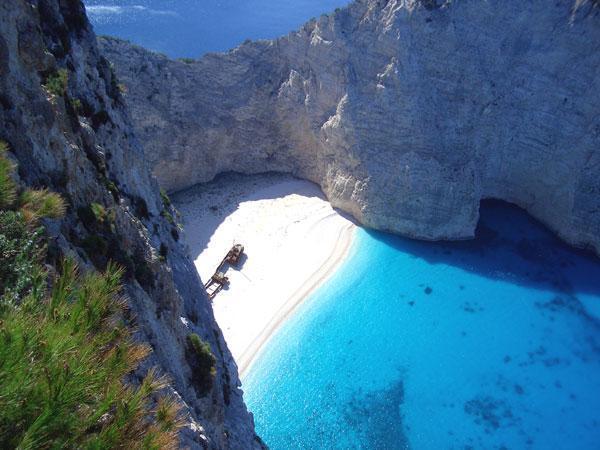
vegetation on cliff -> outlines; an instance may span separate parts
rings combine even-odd
[[[154,394],[165,386],[166,380],[157,376],[154,370],[149,370],[138,387],[125,384],[124,380],[150,352],[147,346],[134,343],[124,317],[125,308],[120,286],[122,270],[111,262],[104,273],[81,273],[72,259],[66,258],[57,263],[60,273],[55,275],[53,265],[45,265],[48,255],[41,218],[60,218],[65,213],[65,205],[60,196],[46,190],[26,190],[21,193],[13,177],[15,166],[6,155],[6,145],[0,142],[0,448],[156,448],[176,448],[178,444],[177,431],[180,425],[177,403],[164,396],[155,401]]]
[[[201,339],[197,334],[193,333],[188,336],[188,346],[187,355],[189,363],[192,368],[193,378],[192,378],[194,385],[198,388],[198,392],[202,395],[206,395],[212,389],[216,373],[216,359],[209,344]]]

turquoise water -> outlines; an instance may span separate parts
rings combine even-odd
[[[84,0],[89,18],[97,34],[103,34],[121,37],[150,49],[167,54],[172,57],[198,57],[206,52],[225,51],[238,45],[247,39],[268,39],[278,37],[298,28],[312,17],[317,17],[349,3],[348,0],[234,0]]]
[[[272,449],[403,449],[503,449],[599,449],[600,445],[600,267],[598,260],[570,249],[518,209],[503,204],[493,203],[484,205],[477,240],[457,243],[424,243],[360,229],[349,259],[331,280],[303,304],[299,313],[286,322],[266,346],[243,383],[247,404],[254,413],[258,432]]]
[[[413,241],[360,229],[350,257],[333,278],[301,306],[300,312],[287,321],[267,346],[244,381],[245,398],[255,416],[258,432],[273,449],[471,449],[600,449],[600,261],[569,249],[518,209],[491,202],[484,207],[476,241],[436,244]],[[118,36],[173,57],[196,57],[210,51],[225,51],[247,39],[274,38],[300,26],[305,21],[349,2],[339,0],[85,0],[96,33]]]

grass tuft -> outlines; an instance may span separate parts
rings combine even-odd
[[[44,86],[49,93],[55,96],[62,96],[65,94],[68,84],[68,71],[65,69],[59,69],[59,70],[49,75],[46,80]]]
[[[6,153],[8,150],[8,145],[5,141],[0,141],[0,208],[5,209],[11,207],[15,201],[17,196],[17,192],[16,185],[12,177],[12,174],[15,168],[14,164],[6,157]]]
[[[27,190],[21,194],[19,201],[24,215],[27,221],[33,222],[41,218],[50,218],[57,219],[64,216],[66,209],[66,205],[63,199],[58,194],[51,192],[46,189],[40,190]]]

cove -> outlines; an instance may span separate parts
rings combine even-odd
[[[597,258],[569,248],[521,210],[501,202],[483,202],[476,240],[440,243],[420,242],[362,229],[358,231],[350,256],[332,278],[308,299],[267,344],[243,381],[244,398],[254,415],[258,433],[272,449],[401,449],[483,448],[596,449],[600,440],[600,265]]]

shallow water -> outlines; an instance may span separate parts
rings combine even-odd
[[[279,0],[275,2],[268,0],[84,0],[89,18],[97,34],[103,34],[121,37],[152,50],[164,53],[172,57],[198,57],[207,52],[224,51],[235,47],[247,39],[269,39],[278,37],[298,28],[312,17],[317,17],[349,3],[349,0]]]
[[[326,449],[349,448],[382,449],[412,448],[419,449],[478,448],[600,449],[600,265],[597,259],[570,249],[521,211],[502,203],[485,203],[476,241],[453,243],[424,243],[360,229],[350,257],[332,279],[303,304],[299,313],[284,324],[259,357],[244,381],[245,398],[255,417],[258,432],[272,449]]]
[[[600,261],[569,249],[518,209],[494,203],[484,206],[477,240],[458,243],[423,243],[359,229],[351,257],[332,279],[302,305],[300,312],[284,324],[260,356],[244,381],[245,399],[255,415],[258,432],[273,449],[326,449],[349,448],[380,449],[414,448],[419,449],[472,448],[600,449]],[[247,39],[275,38],[299,27],[305,21],[349,2],[342,0],[84,0],[96,33],[118,36],[173,57],[197,57],[209,51],[225,51]]]

